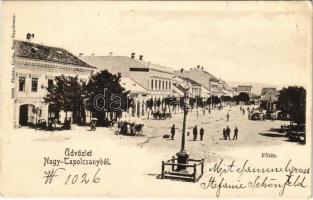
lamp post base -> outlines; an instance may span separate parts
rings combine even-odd
[[[189,153],[187,151],[183,150],[181,151],[177,153],[176,152],[177,158],[177,163],[180,164],[188,164],[189,157]],[[186,170],[186,166],[184,166],[178,165],[177,167],[177,171],[184,171]]]

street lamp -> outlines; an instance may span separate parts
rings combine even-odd
[[[184,96],[184,100],[183,110],[184,108],[183,117],[183,123],[182,134],[181,149],[177,154],[176,152],[177,158],[177,160],[178,164],[186,164],[188,163],[189,155],[185,148],[185,140],[186,128],[186,124],[187,116],[189,108],[189,92],[190,88],[188,84],[186,87],[186,90]],[[178,165],[177,170],[177,171],[186,170],[186,166]]]

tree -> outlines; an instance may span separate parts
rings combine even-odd
[[[302,125],[305,123],[305,119],[306,99],[306,91],[303,87],[291,86],[293,87],[284,88],[281,90],[279,95],[277,104],[277,108],[282,111],[283,114],[289,114],[291,118],[291,120],[295,122],[300,125]]]
[[[55,84],[47,88],[47,94],[44,98],[45,102],[46,103],[54,105],[54,108],[57,113],[58,117],[58,113],[62,110],[64,111],[66,115],[66,119],[69,111],[73,112],[73,122],[78,122],[77,119],[77,115],[79,111],[80,113],[85,110],[81,108],[83,107],[82,95],[82,87],[79,82],[77,76],[74,76],[76,77],[60,75],[62,76],[56,76],[55,79]]]
[[[129,105],[128,104],[128,97],[129,91],[125,91],[125,90],[120,84],[120,76],[109,73],[107,70],[103,70],[91,76],[91,77],[84,89],[84,93],[86,100],[86,106],[88,110],[92,111],[95,115],[94,117],[98,118],[99,124],[103,124],[106,117],[106,112],[116,112],[119,116],[123,110],[127,110]],[[100,96],[98,95],[102,95],[102,98],[96,98]],[[103,108],[100,111],[99,108]],[[97,106],[95,106],[97,102]]]
[[[250,101],[250,98],[248,94],[243,92],[241,92],[238,96],[238,100],[243,102],[246,103]]]

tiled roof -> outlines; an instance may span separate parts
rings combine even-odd
[[[24,41],[16,40],[14,44],[15,46],[15,56],[18,57],[32,59],[46,61],[64,64],[67,64],[79,66],[91,68],[96,68],[92,66],[83,61],[66,50],[62,48],[46,46],[47,45],[38,44]]]

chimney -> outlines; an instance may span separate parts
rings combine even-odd
[[[200,65],[197,65],[197,68],[200,69]]]
[[[184,69],[182,67],[180,71],[181,71],[182,74],[184,71]]]
[[[144,60],[143,59],[143,55],[140,55],[139,58],[140,61]]]
[[[109,56],[112,56],[113,54],[113,52],[109,52]]]
[[[31,42],[33,39],[35,35],[32,33],[27,33],[26,37],[26,41],[29,42]]]
[[[80,58],[83,57],[83,53],[79,53],[79,56]]]
[[[131,53],[131,59],[135,59],[135,53]]]

